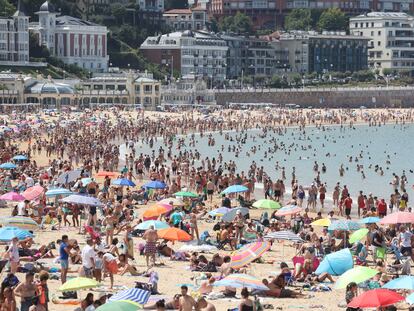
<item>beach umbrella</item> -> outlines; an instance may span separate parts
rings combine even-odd
[[[11,226],[21,228],[19,229],[35,230],[39,228],[39,226],[33,219],[29,217],[19,216],[14,216],[12,217],[0,218],[0,223],[5,226]]]
[[[50,189],[44,194],[48,197],[53,197],[61,195],[62,196],[66,195],[70,195],[74,193],[73,192],[67,189],[63,188],[53,188],[55,189]]]
[[[216,209],[215,209],[207,213],[209,214],[209,215],[214,217],[218,216],[222,216],[231,210],[230,208],[225,207],[221,207]]]
[[[291,231],[274,231],[276,232],[272,232],[264,236],[266,237],[263,238],[268,239],[284,240],[291,241],[296,243],[300,243],[304,241],[298,236],[298,235]]]
[[[352,233],[349,238],[349,243],[351,243],[351,244],[361,240],[362,239],[368,234],[369,230],[365,228],[362,228]]]
[[[137,230],[146,230],[153,226],[155,230],[164,229],[169,228],[170,227],[168,223],[162,221],[154,220],[147,220],[137,225],[134,229]]]
[[[2,227],[4,228],[0,228],[0,241],[3,242],[7,242],[11,241],[14,237],[16,237],[20,240],[22,240],[28,237],[33,237],[33,234],[26,230],[20,228],[14,227]]]
[[[378,275],[378,270],[367,267],[361,266],[355,266],[355,267],[347,271],[340,276],[337,280],[335,284],[335,288],[338,289],[342,289],[346,288],[349,283],[354,282],[358,284],[370,279],[376,275],[377,273]]]
[[[121,179],[116,179],[112,181],[112,185],[123,186],[134,187],[137,185],[134,182],[126,178],[119,178]]]
[[[329,227],[331,224],[331,220],[327,218],[323,218],[312,222],[311,224],[312,226],[316,226]]]
[[[357,222],[350,220],[334,220],[328,228],[328,230],[332,231],[336,230],[345,231],[352,231],[357,230],[361,228],[361,224]]]
[[[286,216],[296,214],[302,211],[302,208],[295,205],[287,205],[278,210],[275,215],[278,216]]]
[[[399,212],[395,212],[386,216],[379,221],[380,224],[395,224],[402,223],[400,224],[409,223],[414,223],[414,213],[408,212],[403,212],[397,211]]]
[[[142,186],[142,188],[153,189],[162,189],[166,188],[166,184],[164,182],[155,180],[157,181],[152,181],[147,183]]]
[[[214,253],[218,251],[218,249],[216,246],[207,244],[203,244],[199,245],[199,241],[195,240],[187,242],[185,244],[180,247],[179,251],[184,252],[199,252]]]
[[[374,217],[370,216],[372,217],[367,217],[360,220],[360,223],[367,224],[376,223],[380,221],[380,218],[378,217]]]
[[[17,155],[13,157],[13,160],[20,161],[28,160],[27,156],[23,155]]]
[[[168,209],[166,206],[159,204],[155,204],[145,211],[144,210],[143,217],[146,218],[150,218],[157,217],[170,211],[172,209]]]
[[[8,170],[17,168],[18,167],[14,164],[9,162],[4,163],[0,164],[0,169],[4,169]]]
[[[339,251],[326,255],[320,264],[315,272],[315,274],[319,275],[326,272],[332,275],[341,275],[353,267],[353,259],[350,249],[346,248]]]
[[[280,203],[272,200],[265,199],[261,199],[253,203],[253,207],[265,209],[277,209],[281,208],[281,207]]]
[[[25,190],[22,194],[27,200],[34,200],[44,193],[45,189],[42,186],[36,185]]]
[[[120,173],[108,171],[101,171],[99,172],[98,172],[96,176],[101,177],[105,177],[107,176],[111,178],[112,176],[112,178],[117,176],[121,174]]]
[[[24,201],[26,199],[22,195],[16,192],[9,192],[0,196],[0,200],[11,201],[16,201],[16,202],[20,201]]]
[[[148,301],[151,294],[151,292],[150,291],[137,288],[131,288],[119,292],[109,298],[109,301],[124,301],[126,300],[141,304],[146,304]]]
[[[354,298],[352,300],[348,305],[348,307],[355,308],[375,308],[388,306],[404,300],[405,298],[401,295],[393,291],[387,289],[379,288],[380,289],[369,290]]]
[[[242,267],[248,264],[258,258],[262,256],[266,251],[270,249],[271,245],[268,241],[263,241],[261,242],[256,242],[248,244],[243,247],[234,253],[231,257],[230,267],[237,269]]]
[[[84,177],[86,178],[82,178],[81,181],[83,186],[87,186],[89,184],[93,181],[93,179],[89,177]]]
[[[101,206],[102,204],[99,200],[93,197],[85,196],[76,194],[72,194],[67,197],[60,200],[60,202],[77,204],[84,205],[97,206]]]
[[[59,291],[74,291],[84,289],[88,289],[97,287],[99,285],[98,282],[92,279],[83,277],[77,277],[69,280],[61,286],[59,287]]]
[[[197,198],[198,196],[198,195],[192,192],[186,191],[182,191],[174,193],[174,196],[181,197],[186,197]]]
[[[392,280],[384,285],[382,288],[391,289],[401,289],[414,290],[414,276],[401,276],[397,278]]]
[[[213,283],[213,286],[223,286],[237,288],[247,288],[259,290],[269,290],[269,288],[263,284],[261,280],[255,277],[246,274],[236,273],[235,274],[231,274],[220,280]]]
[[[172,241],[188,241],[192,240],[191,236],[185,231],[174,227],[169,227],[171,228],[161,229],[157,231],[158,238],[164,239]]]
[[[183,201],[177,198],[168,198],[164,199],[156,203],[158,203],[167,204],[175,206],[182,206],[184,205]]]
[[[239,208],[234,208],[232,209],[222,216],[222,220],[226,222],[232,222],[236,216],[237,212],[240,211],[243,216],[245,216],[249,213],[249,209],[244,207],[237,207]]]
[[[78,179],[81,175],[82,171],[81,169],[76,169],[78,170],[74,170],[65,172],[58,176],[57,180],[55,181],[59,184],[66,184],[74,181]]]
[[[239,193],[248,191],[248,188],[242,185],[233,185],[228,187],[221,192],[221,194],[226,194]]]
[[[406,297],[406,302],[410,304],[414,304],[414,293],[410,294],[410,295]]]
[[[97,311],[134,311],[142,309],[141,305],[132,301],[125,300],[123,301],[112,301],[104,304],[100,306],[95,310]]]

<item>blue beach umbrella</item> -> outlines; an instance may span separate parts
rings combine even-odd
[[[17,155],[13,157],[13,160],[24,161],[24,160],[28,160],[28,158],[26,156],[22,155]]]
[[[414,276],[401,276],[401,277],[394,279],[382,286],[382,288],[391,289],[401,289],[414,290]]]
[[[128,179],[124,178],[119,178],[121,179],[117,179],[113,180],[112,184],[114,185],[123,186],[127,186],[134,187],[136,184],[132,181]]]
[[[406,302],[412,305],[413,303],[414,305],[414,293],[410,294],[410,295],[406,297]]]
[[[14,169],[18,167],[14,164],[9,162],[7,162],[0,165],[1,170],[2,169]]]
[[[358,222],[365,224],[367,224],[376,223],[380,221],[380,218],[378,217],[367,217],[362,219]]]
[[[127,300],[135,302],[141,304],[146,304],[148,301],[151,294],[151,292],[146,290],[135,288],[131,288],[119,292],[109,298],[109,301],[116,301]]]
[[[226,188],[226,189],[221,192],[221,194],[228,194],[244,192],[248,191],[248,188],[242,185],[233,185]]]
[[[142,188],[153,189],[162,189],[166,188],[166,184],[163,182],[159,181],[155,180],[157,181],[152,181],[147,183],[142,186]]]
[[[315,273],[315,274],[319,275],[326,272],[332,275],[341,275],[353,267],[353,258],[349,248],[344,249],[327,255],[319,265]]]
[[[74,181],[81,176],[82,169],[78,169],[76,170],[65,172],[58,176],[57,181],[58,184],[66,184],[71,182]]]
[[[52,197],[62,195],[69,195],[73,194],[73,192],[67,189],[63,188],[53,188],[55,189],[50,189],[45,193],[47,197]]]
[[[161,229],[165,229],[171,227],[166,222],[155,220],[149,220],[141,223],[136,226],[135,229],[142,230],[146,230],[150,228],[152,225],[156,230]]]
[[[361,224],[357,222],[349,220],[336,220],[335,222],[334,220],[328,228],[328,230],[332,231],[336,230],[345,231],[350,231],[357,230],[361,228]]]
[[[20,240],[22,240],[28,237],[33,237],[33,234],[26,230],[15,227],[2,227],[4,228],[0,228],[0,241],[2,242],[6,242],[10,241],[15,237],[16,237]]]
[[[84,205],[97,206],[101,206],[102,204],[99,200],[93,197],[85,196],[74,194],[73,194],[59,201],[66,203],[70,203]]]

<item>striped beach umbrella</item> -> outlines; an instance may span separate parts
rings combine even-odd
[[[62,196],[66,195],[70,195],[74,193],[73,192],[67,189],[63,188],[53,188],[55,189],[50,189],[45,193],[47,197],[52,197],[62,195]]]
[[[221,208],[217,208],[207,213],[209,214],[209,215],[214,217],[218,216],[222,216],[231,210],[230,208],[224,207],[219,207]]]
[[[16,227],[20,228],[20,229],[35,230],[39,228],[39,226],[33,219],[29,217],[19,216],[14,216],[12,217],[8,217],[0,219],[0,223],[5,226],[9,226]]]
[[[302,211],[302,208],[295,205],[287,205],[278,210],[275,215],[278,216],[285,216],[292,215],[298,213]]]
[[[231,257],[230,267],[237,269],[242,267],[248,264],[258,258],[262,256],[266,251],[270,249],[271,245],[268,241],[263,241],[261,242],[256,242],[248,244],[243,247],[239,250],[234,253]]]
[[[244,288],[244,287],[252,289],[261,290],[268,290],[269,288],[262,283],[258,278],[245,274],[240,274],[236,273],[238,274],[231,274],[227,276],[221,280],[213,283],[214,286],[227,286],[235,288]]]
[[[355,221],[349,220],[336,220],[335,222],[334,220],[328,228],[328,230],[332,231],[336,230],[343,231],[352,231],[357,230],[361,228],[361,224]]]
[[[25,190],[22,194],[27,200],[33,200],[37,198],[44,193],[45,190],[44,189],[42,186],[36,185]]]
[[[8,242],[12,240],[12,239],[16,237],[20,240],[22,240],[28,237],[33,237],[33,234],[26,230],[15,227],[2,227],[4,228],[0,228],[0,241],[3,242]]]
[[[296,243],[300,243],[304,241],[297,235],[294,232],[290,231],[276,231],[268,234],[263,238],[267,239],[284,240],[291,241]]]
[[[132,301],[136,303],[142,304],[146,304],[151,294],[151,292],[146,290],[135,288],[131,288],[126,290],[121,291],[114,295],[109,298],[109,301],[116,301],[127,300]]]

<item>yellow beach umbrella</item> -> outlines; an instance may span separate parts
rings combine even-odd
[[[328,227],[332,224],[331,223],[330,219],[326,218],[321,218],[323,219],[319,219],[311,223],[312,226],[317,226]]]
[[[93,288],[98,286],[99,284],[98,282],[92,279],[83,277],[77,277],[67,281],[66,283],[59,287],[59,291],[74,291],[84,289],[88,289]]]

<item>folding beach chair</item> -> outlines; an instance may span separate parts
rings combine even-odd
[[[158,290],[158,286],[159,276],[157,272],[152,271],[149,275],[149,280],[147,283],[143,282],[136,281],[135,284],[135,288],[138,288],[146,290],[151,292],[152,296],[153,295],[159,294]]]

